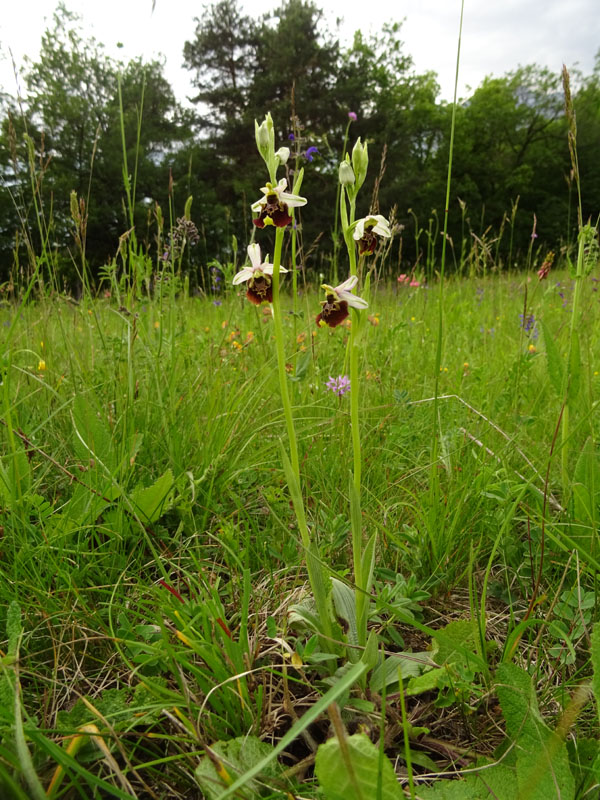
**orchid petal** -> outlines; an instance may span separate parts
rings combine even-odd
[[[237,273],[234,277],[232,281],[233,285],[237,285],[241,283],[249,280],[252,276],[254,271],[252,267],[245,267]]]
[[[356,240],[361,240],[364,235],[364,226],[366,221],[364,218],[357,221],[356,226],[353,233],[353,238]]]
[[[349,292],[337,289],[337,292],[339,299],[346,302],[350,306],[359,309],[363,309],[368,308],[368,303],[363,299]]]
[[[269,263],[261,264],[261,269],[264,274],[271,275],[273,274],[273,264]],[[287,273],[288,271],[285,267],[279,266],[279,272]]]
[[[282,192],[278,195],[280,201],[285,204],[289,207],[298,207],[306,205],[307,199],[303,197],[289,193]]]
[[[336,293],[348,291],[352,290],[356,286],[358,282],[358,277],[355,275],[351,275],[348,279],[338,286],[335,290]]]
[[[261,266],[261,256],[260,245],[257,243],[253,243],[247,246],[247,250],[253,269],[259,269]]]

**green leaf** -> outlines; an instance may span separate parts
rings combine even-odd
[[[350,587],[337,579],[333,578],[331,581],[332,589],[332,597],[336,614],[345,624],[343,626],[346,632],[346,639],[349,644],[354,645],[358,645],[358,635],[356,615],[355,591]],[[351,647],[348,651],[348,656],[351,661],[355,662],[359,660],[359,654],[357,649]]]
[[[293,186],[292,193],[299,194],[302,185],[304,174],[304,167],[302,167],[297,173],[294,180]]]
[[[474,647],[474,634],[473,623],[469,620],[455,620],[436,632],[434,636],[438,649],[435,655],[435,661],[439,664],[459,663],[464,664],[468,663],[468,654],[464,650],[469,650]]]
[[[578,787],[578,797],[585,797],[592,787],[597,787],[600,782],[600,742],[592,739],[587,739],[582,736],[567,741],[567,748],[571,765]]]
[[[112,434],[101,410],[93,405],[86,395],[76,395],[73,405],[72,415],[74,426],[74,433],[75,449],[81,459],[87,463],[92,459],[105,467],[107,471],[112,472],[116,469],[118,459],[113,444]]]
[[[6,630],[8,641],[7,656],[0,660],[0,716],[4,718],[3,723],[7,726],[13,726],[15,719],[15,708],[16,674],[12,666],[18,657],[19,642],[22,632],[21,609],[18,603],[12,600],[7,610]]]
[[[375,564],[375,548],[378,534],[374,533],[370,538],[363,552],[362,557],[361,573],[363,582],[362,590],[364,594],[369,595],[371,590]],[[368,608],[369,599],[366,596],[365,600]]]
[[[448,671],[446,667],[438,667],[410,679],[406,687],[405,692],[406,696],[411,696],[446,687],[449,679]]]
[[[0,496],[7,506],[28,495],[31,487],[31,469],[24,444],[19,440],[15,440],[15,449],[13,453],[8,453],[0,463]]]
[[[210,746],[211,757],[207,756],[202,757],[196,769],[196,778],[204,795],[207,800],[216,800],[221,794],[224,786],[233,782],[236,777],[246,772],[271,755],[273,747],[253,736],[243,737],[217,742]],[[263,779],[276,778],[281,774],[281,768],[277,761],[269,760],[261,771]],[[260,797],[262,792],[260,784],[256,781],[249,781],[245,787],[248,792],[245,796]]]
[[[315,773],[320,785],[325,800],[371,800],[376,797],[386,800],[399,800],[403,795],[391,763],[385,755],[381,760],[379,749],[363,734],[357,734],[344,739],[347,750],[346,755],[338,739],[331,739],[320,746],[315,759]],[[381,786],[381,793],[377,794],[379,782]]]
[[[409,678],[419,675],[429,661],[431,653],[411,653],[392,655],[387,658],[376,667],[371,676],[369,683],[370,689],[376,692],[380,692],[384,685],[387,686],[398,683],[400,669],[402,678]],[[420,655],[424,661],[418,660]]]
[[[6,630],[8,641],[8,654],[14,657],[17,652],[19,640],[23,629],[21,619],[21,607],[14,599],[10,604],[7,611]]]
[[[378,640],[376,632],[372,630],[369,635],[365,649],[360,660],[371,670],[376,666],[378,659]]]
[[[173,503],[173,492],[174,480],[172,471],[169,469],[161,476],[150,487],[136,487],[131,493],[130,498],[136,512],[143,522],[152,523],[156,522],[162,515],[172,507]]]
[[[312,359],[312,354],[310,350],[308,350],[297,357],[295,374],[288,376],[291,381],[297,382],[305,378]]]
[[[599,460],[591,437],[588,437],[581,451],[574,471],[572,485],[574,518],[581,522],[594,525],[596,510],[598,503],[598,490],[600,490],[600,477]]]
[[[517,744],[517,781],[520,795],[528,800],[548,800],[560,797],[561,800],[572,800],[575,793],[575,784],[569,765],[569,761],[565,742],[553,731],[546,726],[540,714],[531,677],[525,671],[510,663],[504,663],[498,667],[496,675],[498,682],[497,692],[505,719],[507,733]]]
[[[489,800],[514,800],[519,796],[516,775],[514,769],[503,764],[498,764],[481,769],[479,773],[470,775],[464,780],[447,780],[439,781],[431,787],[419,789],[419,797],[423,800]]]
[[[546,353],[546,358],[548,374],[552,387],[557,396],[561,396],[563,392],[563,383],[564,369],[561,357],[558,348],[550,331],[547,325],[542,321],[541,323]]]
[[[592,685],[592,689],[596,703],[597,712],[600,719],[600,622],[596,622],[593,627],[591,638],[591,658],[593,670]]]

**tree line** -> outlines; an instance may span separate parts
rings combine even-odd
[[[253,138],[254,121],[270,111],[278,128],[278,143],[290,147],[289,171],[305,168],[302,192],[310,201],[298,219],[301,267],[327,274],[331,264],[339,160],[346,135],[350,147],[358,136],[369,143],[372,209],[391,217],[398,234],[386,259],[389,271],[434,271],[438,268],[453,104],[441,101],[435,73],[417,74],[401,40],[401,25],[390,22],[369,38],[357,30],[352,46],[344,47],[312,0],[285,0],[278,9],[256,18],[244,14],[236,0],[221,0],[206,9],[184,49],[184,64],[194,77],[193,109],[182,108],[164,75],[161,61],[121,63],[107,56],[100,42],[83,39],[78,18],[60,5],[42,39],[39,59],[25,63],[23,98],[2,94],[0,144],[0,283],[13,282],[37,267],[52,269],[70,289],[87,275],[94,282],[108,264],[116,265],[125,240],[150,264],[159,265],[166,255],[171,233],[186,209],[198,232],[181,265],[193,285],[205,286],[211,264],[239,259],[252,235],[251,203],[258,198],[265,179]],[[560,76],[534,64],[486,80],[457,106],[449,222],[450,268],[464,269],[471,258],[498,268],[523,263],[525,254],[567,251],[576,236],[576,190],[571,169]],[[584,219],[600,212],[600,51],[592,75],[572,74]]]

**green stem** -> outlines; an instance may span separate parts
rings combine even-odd
[[[296,365],[296,355],[298,307],[297,284],[297,266],[296,262],[297,248],[297,232],[295,222],[295,211],[291,208],[292,226],[291,256],[292,278],[293,317],[294,353],[292,364]]]
[[[333,239],[333,262],[332,266],[333,282],[334,286],[338,284],[338,253],[340,244],[339,241],[339,219],[340,197],[343,201],[342,184],[338,182],[337,189],[335,209]],[[346,127],[342,151],[342,160],[344,160],[346,155],[349,131],[352,120],[349,120]]]
[[[284,229],[277,227],[273,263],[273,274],[272,287],[273,301],[272,305],[275,333],[279,383],[290,449],[290,460],[293,471],[299,482],[299,461],[296,435],[291,404],[289,396],[286,369],[280,301],[280,268]]]
[[[353,450],[353,463],[354,485],[360,499],[361,473],[361,449],[359,423],[359,374],[357,333],[360,322],[360,312],[353,310],[350,334],[350,382],[351,390],[350,394],[351,406],[351,427]],[[351,275],[356,275],[356,259],[354,243],[352,243],[350,261]]]
[[[580,230],[575,281],[569,335],[569,344],[563,391],[565,402],[561,424],[561,474],[563,489],[563,496],[566,501],[570,490],[569,459],[567,444],[569,437],[569,413],[570,409],[569,394],[569,389],[572,378],[573,350],[576,328],[578,323],[580,302],[583,279],[584,241]]]
[[[365,599],[364,594],[367,590],[362,564],[363,554],[362,522],[360,493],[361,485],[361,448],[359,418],[359,399],[360,393],[358,331],[361,319],[359,311],[353,309],[349,340],[351,433],[353,453],[353,490],[351,498],[352,545],[355,590],[355,599],[358,643],[365,647],[367,636],[367,615],[365,611]],[[350,228],[355,220],[356,197],[350,197],[350,220],[347,212],[345,192],[342,192],[340,207],[344,238],[349,256],[350,276],[357,276],[356,246]]]
[[[327,597],[327,588],[322,569],[315,546],[311,539],[307,524],[301,490],[298,449],[292,409],[288,389],[280,300],[280,268],[284,229],[277,227],[273,260],[273,273],[272,288],[273,300],[272,305],[276,345],[279,384],[290,450],[288,483],[303,547],[306,553],[306,560],[309,579],[321,626],[321,632],[331,640],[333,633]],[[331,643],[327,641],[327,649],[331,650]],[[284,452],[284,468],[287,459]]]

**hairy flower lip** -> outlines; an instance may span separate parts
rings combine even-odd
[[[340,301],[344,301],[350,306],[359,309],[364,309],[368,307],[368,303],[363,299],[353,294],[351,290],[355,287],[358,282],[357,276],[353,275],[341,284],[334,288],[326,284],[321,285],[328,295],[333,295],[336,300]]]
[[[288,208],[301,207],[307,203],[307,199],[285,191],[287,184],[287,179],[283,178],[275,186],[268,182],[265,186],[260,188],[264,196],[251,205],[251,210],[260,215],[252,220],[255,225],[260,228],[270,224],[279,227],[286,227],[291,221],[291,217],[288,212]]]
[[[389,223],[386,218],[379,214],[368,216],[357,221],[353,234],[353,238],[358,242],[359,252],[360,255],[372,255],[376,249],[378,237],[391,238],[391,233]]]
[[[247,299],[256,305],[259,305],[264,302],[272,302],[272,286],[273,264],[261,261],[261,252],[260,247],[257,243],[253,243],[248,246],[247,250],[251,265],[243,267],[234,277],[232,281],[233,285],[237,285],[244,282],[248,282],[248,286],[246,295]],[[280,266],[279,271],[284,273],[288,271],[285,267]]]
[[[321,312],[316,319],[317,325],[325,324],[331,327],[336,327],[340,324],[348,317],[349,313],[348,308],[353,307],[357,309],[364,309],[368,308],[368,303],[363,299],[353,294],[351,290],[356,286],[358,279],[355,274],[336,287],[332,287],[326,284],[321,285],[326,294],[326,300],[321,302],[322,308]]]

